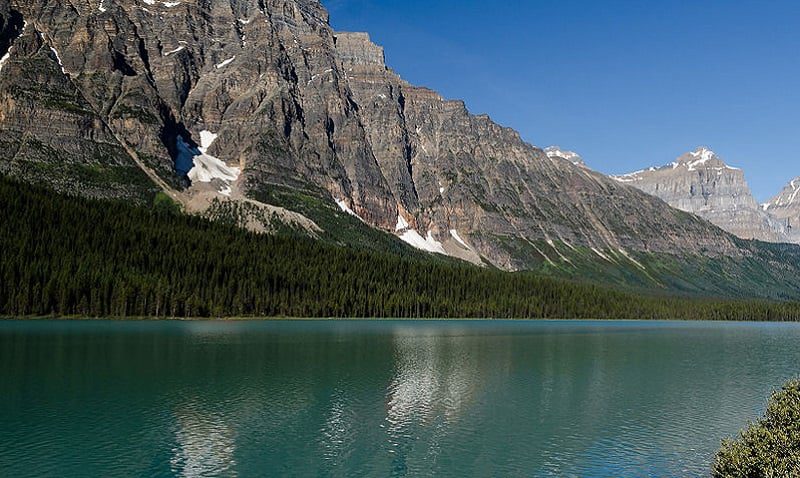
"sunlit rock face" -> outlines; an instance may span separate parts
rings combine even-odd
[[[760,207],[752,194],[741,169],[729,166],[715,153],[708,148],[700,147],[694,151],[684,154],[671,164],[658,168],[653,167],[614,178],[621,183],[633,186],[666,202],[675,208],[698,215],[736,236],[746,239],[757,239],[772,242],[784,242],[787,238],[785,229],[780,222],[775,220]]]
[[[235,0],[152,2],[133,0],[59,2],[4,0],[0,2],[0,18],[18,18],[27,23],[23,32],[15,22],[4,21],[14,45],[0,72],[0,138],[5,149],[21,153],[0,161],[0,171],[26,179],[33,162],[42,170],[64,169],[57,174],[43,176],[44,183],[92,196],[143,195],[154,186],[150,180],[135,181],[137,166],[148,170],[150,179],[187,192],[255,195],[272,184],[307,189],[340,198],[369,223],[389,230],[397,219],[396,203],[372,154],[354,102],[338,70],[327,12],[316,0]],[[210,161],[195,161],[196,171],[175,171],[183,150],[201,150],[204,157],[218,160],[209,168]],[[100,167],[111,171],[99,179],[80,172]],[[229,168],[242,174],[221,176],[215,172]],[[203,145],[203,131],[215,141]]]
[[[578,166],[586,166],[586,165],[582,157],[577,153],[572,151],[564,150],[559,146],[551,146],[544,149],[544,151],[549,158],[559,158],[567,160]]]
[[[494,123],[487,115],[471,115],[462,101],[448,100],[429,89],[411,85],[385,65],[382,47],[375,45],[365,33],[336,33],[336,53],[340,62],[340,71],[353,94],[374,155],[398,205],[404,231],[411,229],[420,237],[435,240],[449,253],[457,247],[471,251],[495,265],[508,269],[524,268],[531,256],[556,261],[562,261],[557,244],[568,247],[582,246],[590,250],[624,250],[693,253],[737,253],[730,239],[702,221],[682,215],[655,199],[588,169],[577,154],[554,147],[544,151],[523,141],[517,132]]]
[[[363,33],[334,33],[322,3],[313,0],[99,1],[0,0],[0,147],[11,153],[0,157],[0,173],[89,197],[122,197],[145,203],[157,190],[165,190],[195,213],[213,200],[253,202],[278,189],[298,191],[339,206],[371,226],[399,236],[415,247],[513,271],[557,263],[569,267],[569,254],[588,254],[593,261],[626,260],[629,251],[683,255],[747,255],[733,239],[707,223],[665,206],[660,200],[585,168],[577,154],[551,147],[546,152],[522,140],[516,131],[496,124],[486,115],[471,115],[462,101],[447,100],[432,90],[408,84],[385,65],[383,50]]]
[[[762,205],[762,209],[779,222],[786,228],[789,241],[795,243],[800,243],[800,177],[794,179],[784,187],[782,191],[768,202]]]

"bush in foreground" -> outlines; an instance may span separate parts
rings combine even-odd
[[[713,468],[713,476],[717,478],[750,477],[778,478],[789,477],[800,477],[800,379],[786,384],[781,391],[775,393],[770,400],[765,416],[759,421],[749,426],[736,441],[724,441]]]

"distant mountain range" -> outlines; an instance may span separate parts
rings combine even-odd
[[[383,50],[364,33],[333,32],[326,11],[318,0],[231,0],[207,2],[118,0],[63,2],[44,0],[0,0],[0,174],[63,192],[93,198],[115,198],[148,207],[157,194],[169,196],[187,212],[261,232],[305,235],[349,247],[382,248],[411,247],[509,271],[531,270],[550,275],[683,293],[780,297],[800,297],[800,248],[779,248],[739,237],[779,241],[798,214],[791,189],[764,208],[755,204],[740,171],[727,167],[707,149],[688,154],[671,167],[613,179],[588,169],[577,154],[554,147],[543,150],[523,141],[515,130],[495,124],[488,116],[470,114],[462,101],[445,99],[430,89],[409,84],[385,65]]]
[[[675,208],[703,217],[723,229],[743,239],[754,239],[771,242],[787,242],[800,243],[800,230],[795,230],[800,218],[800,180],[795,179],[777,196],[767,203],[759,206],[745,179],[745,174],[741,169],[729,166],[715,153],[707,147],[701,147],[685,154],[672,163],[661,167],[655,167],[615,177],[621,183],[633,186],[647,193],[660,198]]]

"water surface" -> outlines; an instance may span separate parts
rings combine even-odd
[[[706,476],[721,438],[729,437],[762,413],[770,391],[800,373],[800,325],[739,323],[450,321],[444,322],[299,321],[295,322],[222,322],[0,321],[0,476],[455,476],[631,476]]]

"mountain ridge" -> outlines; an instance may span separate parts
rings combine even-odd
[[[774,252],[743,242],[703,220],[666,206],[662,201],[574,163],[572,153],[543,150],[523,141],[515,130],[495,124],[487,115],[471,115],[461,100],[446,100],[433,90],[408,84],[386,66],[382,48],[372,43],[367,34],[333,32],[324,6],[313,0],[216,0],[204,3],[117,1],[94,2],[74,0],[67,2],[0,0],[1,38],[13,39],[13,50],[0,51],[5,60],[0,71],[0,144],[7,153],[0,157],[0,173],[60,191],[95,198],[121,198],[146,205],[159,190],[181,203],[187,212],[228,221],[262,232],[287,229],[345,245],[385,241],[367,229],[393,234],[413,246],[510,271],[529,270],[571,277],[587,275],[658,287],[675,282],[687,270],[701,270],[705,260],[731,259],[747,270],[774,265]],[[776,283],[783,283],[783,268],[773,266]]]
[[[660,167],[654,167],[613,177],[616,181],[636,187],[647,193],[662,199],[672,206],[684,211],[699,215],[725,230],[743,239],[755,239],[771,242],[790,242],[790,238],[785,227],[768,213],[766,209],[758,204],[747,183],[743,171],[728,164],[708,147],[702,146],[693,151],[683,154],[671,163]]]

